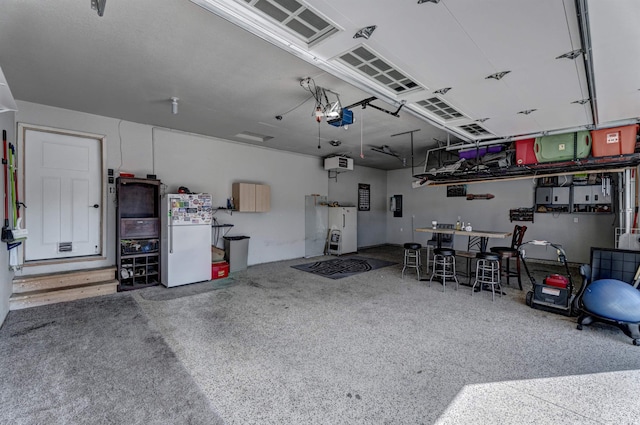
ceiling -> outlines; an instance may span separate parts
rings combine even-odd
[[[351,156],[358,165],[383,169],[414,168],[415,174],[421,171],[427,150],[450,144],[478,143],[587,128],[601,128],[637,121],[640,116],[640,25],[640,3],[635,0],[431,0],[420,4],[415,0],[401,0],[391,3],[380,0],[162,0],[107,0],[103,17],[91,8],[91,0],[4,0],[0,6],[0,65],[15,99],[321,157],[338,154]],[[343,128],[316,121],[315,110],[339,100],[342,109],[351,105],[355,122]],[[353,36],[358,30],[376,25],[369,38]],[[315,24],[318,39],[300,21]],[[172,114],[171,97],[178,98],[178,114]],[[327,94],[318,106],[313,94],[323,93]],[[373,96],[377,99],[363,105],[358,103]],[[489,76],[507,71],[500,80]],[[580,9],[585,18],[581,35]],[[575,59],[561,56],[576,51]],[[338,139],[339,147],[328,143]]]

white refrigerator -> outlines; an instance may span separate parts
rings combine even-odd
[[[325,252],[325,246],[327,242],[328,230],[328,208],[327,196],[315,195],[307,195],[305,198],[305,258],[309,258],[317,256],[322,256]]]
[[[341,242],[340,250],[341,254],[357,252],[357,211],[356,207],[329,207],[329,229],[335,229],[340,230],[341,233],[340,238]]]
[[[212,203],[211,194],[166,194],[162,202],[162,219],[161,282],[164,286],[171,287],[203,281],[211,280],[211,237]]]

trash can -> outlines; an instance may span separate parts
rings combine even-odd
[[[249,236],[224,236],[225,259],[229,264],[229,272],[233,272],[247,269],[248,246],[249,240]]]

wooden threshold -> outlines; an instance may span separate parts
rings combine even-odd
[[[54,290],[60,288],[83,285],[97,282],[110,281],[114,279],[116,270],[114,266],[99,268],[70,271],[14,277],[13,282],[13,294],[20,293],[31,292],[41,290]]]
[[[10,310],[17,310],[27,308],[62,302],[72,301],[80,299],[116,293],[117,289],[118,281],[114,279],[113,281],[92,283],[88,285],[63,288],[52,291],[45,290],[35,291],[11,295],[9,302]]]

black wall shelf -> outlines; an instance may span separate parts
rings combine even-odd
[[[484,169],[474,167],[449,173],[422,173],[414,175],[414,178],[427,180],[425,186],[432,185],[446,185],[468,183],[473,182],[523,179],[535,177],[572,174],[588,172],[610,172],[621,171],[626,168],[640,165],[640,153],[611,157],[589,158],[573,161],[543,163],[524,166],[498,167],[488,167]]]

